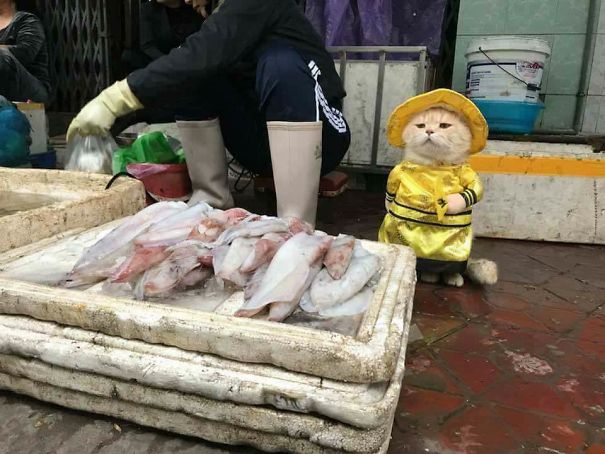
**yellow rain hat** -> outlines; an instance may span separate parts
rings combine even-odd
[[[472,141],[470,151],[473,154],[477,153],[484,149],[486,145],[488,134],[488,125],[483,115],[474,103],[464,96],[452,90],[446,89],[438,89],[413,97],[397,107],[390,116],[387,125],[387,137],[390,144],[396,147],[404,148],[405,144],[402,135],[405,128],[413,116],[421,112],[440,105],[444,105],[461,114],[466,118],[472,134]]]

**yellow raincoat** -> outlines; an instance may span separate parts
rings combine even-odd
[[[480,200],[483,194],[483,187],[477,175],[468,164],[435,167],[423,166],[404,161],[394,168],[389,175],[387,186],[386,203],[388,212],[379,231],[379,242],[408,245],[416,251],[418,270],[439,273],[460,273],[465,271],[472,244],[471,207]],[[402,132],[414,115],[436,106],[442,106],[457,112],[466,119],[472,135],[469,154],[478,153],[484,149],[488,136],[488,124],[475,104],[461,94],[448,89],[437,89],[411,98],[400,105],[392,112],[387,124],[387,139],[392,146],[406,148]],[[468,211],[454,215],[447,215],[446,195],[459,194],[465,199]]]
[[[442,273],[464,272],[470,253],[472,242],[471,207],[480,200],[483,194],[483,186],[478,176],[469,165],[431,167],[419,165],[404,161],[395,167],[390,173],[387,184],[386,201],[388,212],[384,219],[379,232],[379,242],[408,245],[413,248],[418,258],[417,270]],[[461,194],[470,209],[462,213],[454,215],[445,214],[447,207],[445,197],[451,194]]]

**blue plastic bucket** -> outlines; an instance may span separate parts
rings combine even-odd
[[[531,103],[524,102],[502,101],[473,100],[486,119],[489,126],[490,132],[501,133],[524,134],[528,134],[532,133],[536,121],[540,113],[544,108],[543,102]]]
[[[46,153],[32,154],[30,156],[30,161],[33,168],[44,169],[56,169],[57,162],[56,157],[56,151],[53,149],[49,149]]]

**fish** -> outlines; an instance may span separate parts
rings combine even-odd
[[[288,223],[284,220],[278,218],[266,217],[262,217],[259,219],[256,215],[252,215],[233,226],[226,229],[218,238],[214,244],[215,246],[219,246],[232,243],[236,238],[245,237],[261,237],[268,233],[284,233],[289,231]]]
[[[172,246],[188,238],[192,230],[197,225],[210,214],[213,209],[206,203],[199,203],[181,212],[177,213],[150,227],[147,232],[136,237],[134,243],[139,246],[147,247]]]
[[[85,281],[92,283],[105,279],[113,272],[117,260],[130,254],[133,239],[155,224],[176,213],[184,211],[188,206],[182,202],[159,202],[145,208],[135,215],[125,219],[121,224],[99,240],[85,251],[61,284],[66,287],[76,286]]]
[[[247,218],[260,219],[260,215],[255,215],[244,209],[240,208],[232,208],[224,211],[226,218],[225,226],[228,228],[233,226],[237,224]]]
[[[322,269],[313,282],[310,291],[312,303],[320,312],[351,299],[361,290],[380,269],[381,265],[381,259],[377,256],[369,252],[357,243],[353,252],[353,257],[347,270],[340,280],[336,280],[331,277],[326,268]]]
[[[313,234],[314,230],[313,226],[305,221],[295,217],[292,217],[287,219],[289,226],[289,230],[292,235],[302,232],[309,234]]]
[[[193,239],[201,241],[208,243],[211,243],[215,241],[225,229],[224,222],[213,217],[209,217],[202,220],[198,225],[193,228],[188,237],[189,239]]]
[[[212,251],[208,249],[206,254],[204,255],[199,255],[198,257],[198,261],[201,265],[202,267],[209,268],[213,268],[214,259],[212,253]]]
[[[306,290],[300,300],[299,305],[302,310],[303,311],[312,314],[316,314],[319,312],[318,310],[313,304],[309,290]]]
[[[206,218],[202,220],[190,233],[189,238],[198,240],[209,243],[216,241],[217,239],[224,230],[235,225],[251,215],[248,211],[240,208],[234,208],[224,211],[216,209]]]
[[[311,283],[309,278],[319,266],[332,241],[332,237],[311,235],[301,232],[289,239],[277,252],[265,274],[258,289],[252,297],[244,303],[243,307],[236,312],[234,316],[243,317],[251,317],[262,311],[267,306],[277,305],[272,314],[270,307],[269,320],[280,321],[286,318],[297,306],[304,292]]]
[[[336,317],[349,317],[364,314],[372,301],[374,294],[373,290],[366,286],[362,290],[347,301],[337,304],[327,308],[318,310],[318,314],[323,317],[329,318]]]
[[[180,244],[167,249],[170,254],[166,259],[157,265],[145,271],[135,288],[135,297],[138,299],[143,299],[150,296],[157,296],[166,293],[178,285],[182,279],[195,269],[201,266],[199,261],[199,257],[208,253],[207,249],[198,242],[187,241],[185,244]]]
[[[169,253],[167,252],[165,247],[152,247],[146,248],[142,247],[140,248],[136,248],[133,254],[129,257],[109,276],[109,281],[117,283],[123,283],[128,282],[153,266],[158,264],[168,257]]]
[[[229,246],[227,245],[216,247],[211,250],[212,258],[212,266],[216,275],[216,270],[220,270],[227,255],[229,251]]]
[[[254,248],[242,264],[241,269],[242,272],[247,273],[254,271],[264,264],[270,262],[280,247],[284,244],[286,240],[290,238],[289,234],[268,233],[255,243]]]
[[[283,321],[295,311],[300,302],[300,300],[310,286],[314,279],[321,269],[321,262],[319,260],[310,267],[308,276],[302,288],[302,292],[298,294],[298,297],[290,301],[282,301],[270,304],[268,320],[273,321]]]
[[[333,242],[324,259],[324,264],[331,277],[336,280],[341,279],[347,270],[351,261],[356,240],[353,236],[347,235],[339,235]]]
[[[265,263],[265,264],[255,270],[244,288],[244,299],[247,300],[251,298],[256,294],[269,267],[269,263]]]
[[[249,255],[253,252],[255,245],[259,240],[258,238],[249,238],[241,237],[235,239],[228,248],[228,250],[224,256],[220,261],[215,262],[214,267],[215,274],[220,278],[232,282],[240,287],[244,287],[249,277],[244,273],[240,269],[243,263]],[[223,249],[220,253],[223,254]]]
[[[178,285],[179,287],[184,289],[188,288],[193,287],[205,281],[211,277],[213,273],[211,269],[209,268],[198,267],[189,272],[180,282]]]

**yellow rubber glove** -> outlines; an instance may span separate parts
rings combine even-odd
[[[139,109],[143,108],[143,106],[130,89],[126,80],[117,82],[101,92],[98,96],[85,105],[71,123],[68,130],[66,138],[68,142],[77,134],[83,136],[92,135],[105,136],[117,118]]]

